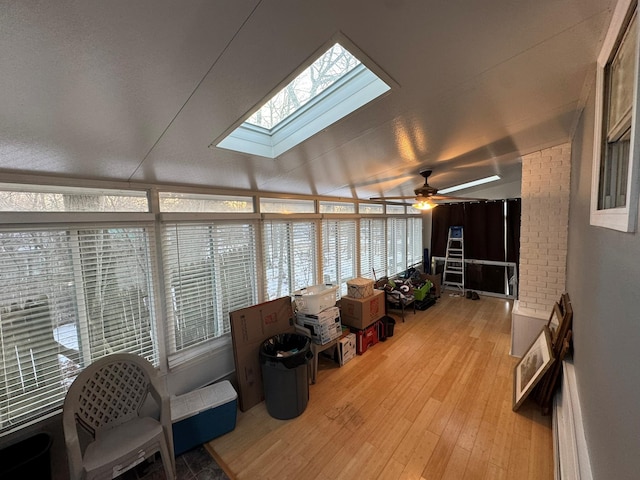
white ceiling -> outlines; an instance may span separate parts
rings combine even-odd
[[[506,176],[505,184],[518,182],[521,155],[569,141],[594,77],[595,61],[616,0],[459,1],[413,0],[95,0],[17,1],[0,0],[0,173],[50,175],[75,178],[175,184],[360,198],[383,195],[409,195],[423,183],[418,171],[432,167],[431,185],[440,188],[496,173]],[[384,96],[273,160],[208,147],[214,140],[240,120],[337,32],[343,33],[399,85]]]

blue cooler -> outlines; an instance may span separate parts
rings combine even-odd
[[[234,429],[236,424],[237,410],[237,393],[229,381],[224,381],[177,396],[171,397],[171,410],[173,427],[174,451],[176,456],[197,446],[205,443]]]

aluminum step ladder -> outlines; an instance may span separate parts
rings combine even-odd
[[[443,287],[452,289],[464,294],[465,288],[465,283],[464,272],[465,268],[464,261],[464,238],[462,226],[450,226],[449,228],[446,252],[443,275]]]

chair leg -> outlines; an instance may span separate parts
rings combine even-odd
[[[177,476],[176,473],[175,462],[175,458],[173,452],[169,452],[167,444],[165,442],[161,442],[160,448],[160,452],[167,480],[176,480]]]

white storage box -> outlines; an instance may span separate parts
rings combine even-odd
[[[357,277],[347,282],[347,296],[354,298],[362,298],[362,299],[370,297],[374,295],[374,281],[369,279]]]
[[[236,424],[237,410],[237,393],[229,381],[224,381],[178,396],[172,396],[171,401],[171,414],[173,426],[174,450],[176,456],[199,445],[205,443],[234,429]]]
[[[294,299],[297,311],[306,314],[316,314],[330,307],[335,306],[337,298],[336,298],[338,287],[331,285],[315,285],[294,292]]]
[[[349,333],[344,337],[339,340],[338,345],[338,350],[339,364],[343,365],[356,356],[356,335],[353,333]]]

